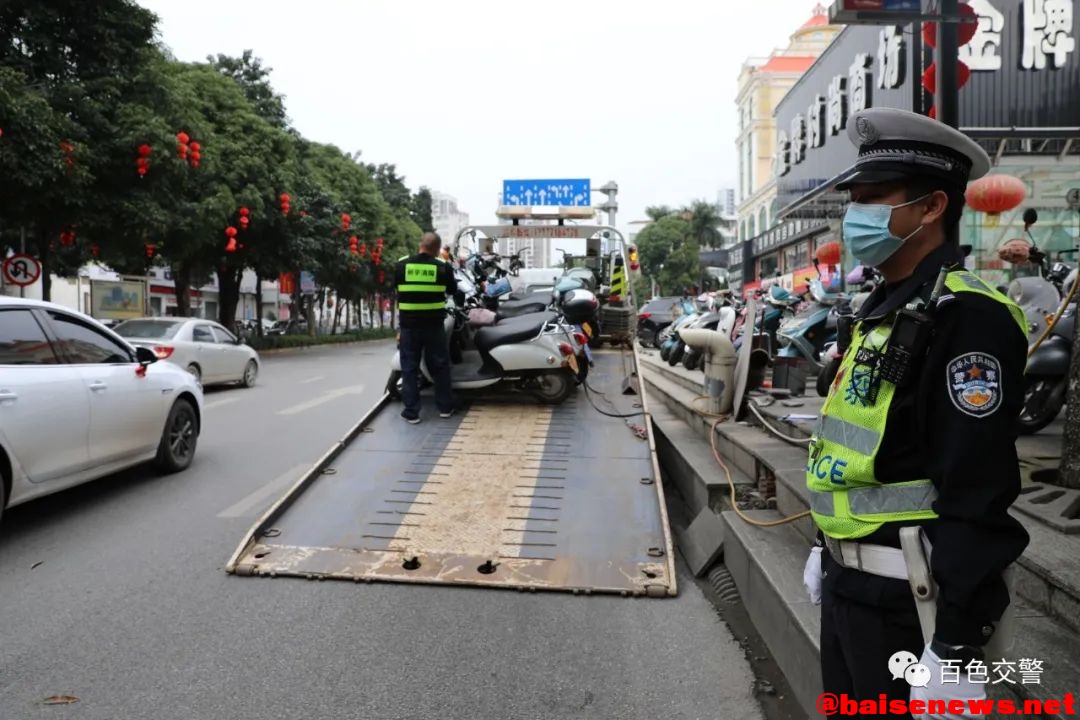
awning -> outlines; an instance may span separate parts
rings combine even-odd
[[[1068,158],[1080,158],[1080,127],[1033,128],[1013,127],[997,128],[959,128],[962,132],[976,141],[990,156],[992,163],[996,166],[1003,156],[1017,156],[1038,157],[1050,160],[1064,161]],[[784,219],[824,219],[841,217],[848,200],[848,193],[830,190],[846,172],[826,181],[781,209],[777,217]]]

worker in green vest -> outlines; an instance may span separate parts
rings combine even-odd
[[[855,113],[846,123],[848,138],[859,148],[857,161],[834,187],[851,192],[842,223],[843,242],[858,263],[879,269],[885,281],[862,305],[851,323],[841,364],[810,441],[807,482],[818,537],[804,568],[804,583],[812,602],[821,604],[820,654],[824,691],[878,713],[880,696],[901,702],[915,718],[941,717],[948,702],[985,699],[987,671],[1002,657],[990,657],[1006,638],[1011,597],[1007,572],[1030,541],[1025,529],[1007,512],[1022,486],[1015,443],[1024,390],[1027,338],[1023,313],[1006,297],[964,267],[958,235],[967,182],[989,173],[988,154],[965,134],[927,117],[901,110],[874,108]]]
[[[395,267],[395,279],[400,333],[398,343],[402,377],[401,395],[404,407],[401,416],[412,425],[420,422],[420,364],[422,355],[435,387],[435,400],[441,418],[450,418],[454,409],[451,388],[449,341],[444,326],[447,317],[446,304],[447,296],[456,293],[456,281],[451,266],[440,259],[441,239],[437,233],[428,232],[423,235],[417,254],[400,258]]]

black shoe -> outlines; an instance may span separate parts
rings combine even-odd
[[[411,424],[418,424],[421,422],[421,418],[419,416],[411,417],[402,412],[401,417]]]

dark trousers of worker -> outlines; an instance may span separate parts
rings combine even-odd
[[[906,650],[920,658],[925,646],[909,582],[875,576],[840,567],[825,550],[821,564],[825,573],[822,590],[820,641],[820,656],[824,692],[856,701],[879,700],[882,694],[889,700],[909,701],[911,686],[902,678],[894,681],[887,662],[894,653]],[[880,717],[898,717],[883,713]]]
[[[446,333],[442,324],[423,327],[404,327],[400,328],[399,348],[402,377],[403,416],[407,418],[418,418],[420,410],[420,365],[422,356],[434,384],[436,404],[440,412],[450,412],[453,408],[451,389],[450,363]]]

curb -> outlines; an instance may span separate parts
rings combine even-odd
[[[327,343],[318,343],[285,348],[275,348],[263,350],[255,349],[260,357],[270,355],[287,354],[316,349],[323,349],[344,346],[351,346],[363,343],[389,341],[395,339],[392,336],[383,338],[373,338]]]

